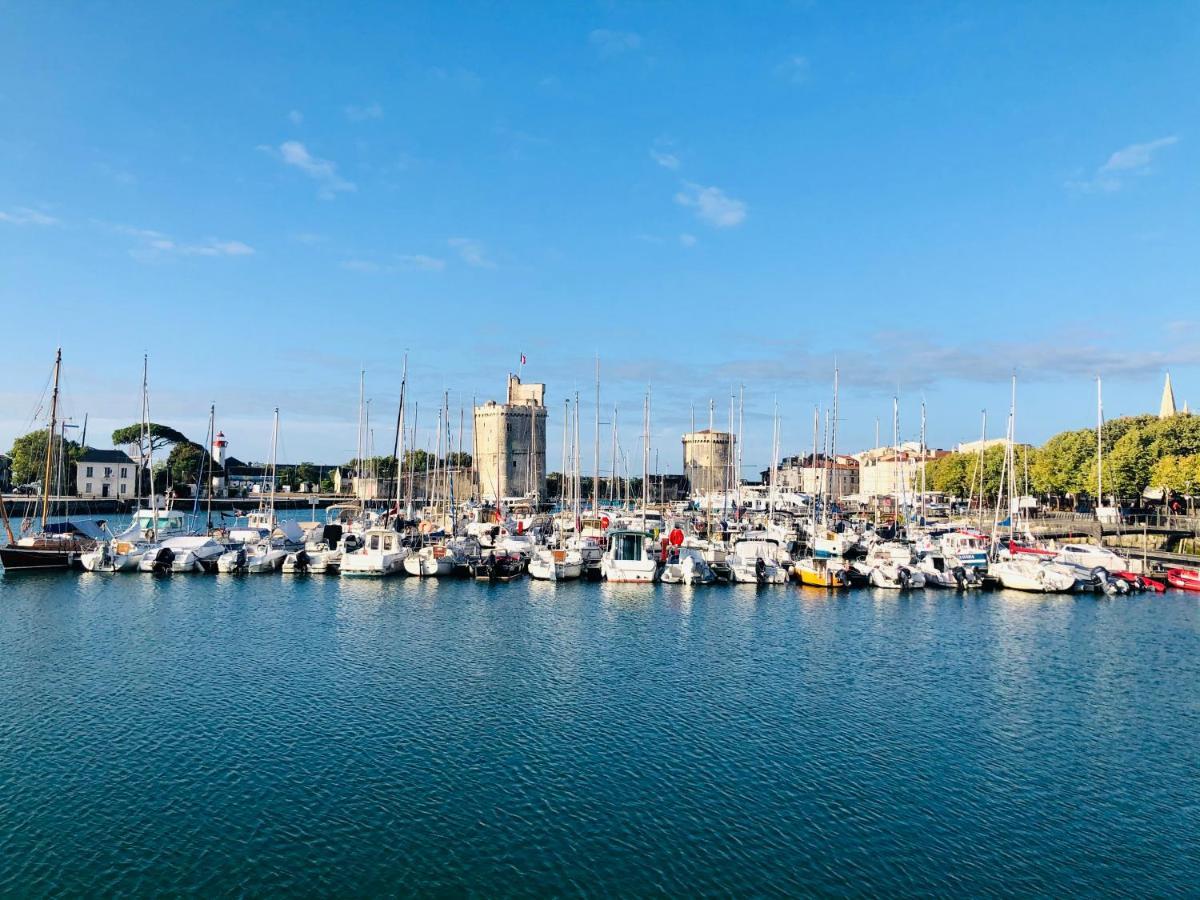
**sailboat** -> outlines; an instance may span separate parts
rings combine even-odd
[[[14,534],[1,497],[0,510],[4,510],[3,521],[9,543],[0,549],[0,563],[6,572],[69,568],[76,562],[81,554],[95,549],[97,541],[77,524],[69,522],[50,523],[50,496],[53,488],[52,481],[56,471],[61,479],[65,452],[58,414],[62,353],[58,348],[53,369],[53,387],[46,443],[46,450],[41,488],[41,531],[19,535]],[[60,445],[56,456],[56,444]]]
[[[271,446],[270,489],[268,505],[248,517],[249,531],[257,536],[239,548],[224,552],[217,560],[217,570],[222,573],[243,573],[254,574],[272,572],[279,570],[288,552],[277,544],[274,537],[276,523],[275,506],[279,419],[279,411],[277,407],[274,411]],[[235,536],[239,529],[231,529],[231,535]]]
[[[646,514],[649,503],[648,483],[649,453],[650,397],[648,392],[644,404],[642,501],[641,508],[641,530],[617,529],[609,531],[607,537],[607,548],[601,559],[601,573],[603,578],[611,582],[653,582],[658,575],[658,561],[647,552]]]
[[[402,571],[409,549],[403,545],[402,536],[386,518],[365,529],[361,537],[362,545],[351,552],[346,552],[341,556],[340,575],[348,577],[377,577],[393,575]],[[407,357],[405,354],[394,444],[394,453],[397,461],[395,506],[397,521],[401,515],[401,501],[402,468],[404,456],[404,424],[407,376]],[[411,501],[412,486],[410,469],[409,496]],[[414,420],[414,441],[415,445],[415,424]]]

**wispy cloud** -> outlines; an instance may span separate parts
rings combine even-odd
[[[795,85],[805,84],[808,80],[810,69],[809,61],[804,55],[792,55],[775,67],[775,75]]]
[[[383,271],[384,267],[377,263],[372,261],[360,259],[351,259],[340,262],[340,267],[348,271],[370,274],[376,273]]]
[[[287,115],[288,120],[294,125],[299,125],[303,123],[304,119],[303,113],[299,110],[293,109]]]
[[[692,248],[697,242],[697,238],[693,235],[689,233],[681,233],[679,236],[679,241],[680,245],[686,248]]]
[[[704,186],[690,182],[684,182],[684,188],[675,195],[675,202],[682,206],[692,209],[697,218],[709,225],[718,228],[737,227],[747,218],[747,205],[743,201],[730,197],[717,186]]]
[[[439,271],[445,268],[445,261],[442,259],[422,254],[401,255],[399,259],[402,265],[408,268],[429,271]]]
[[[461,237],[457,237],[448,239],[448,245],[455,249],[461,258],[467,265],[477,268],[494,268],[495,264],[486,254],[483,244],[477,240]]]
[[[641,38],[638,34],[631,32],[616,31],[607,29],[595,29],[589,33],[589,42],[602,57],[612,56],[639,49],[641,45]]]
[[[118,234],[135,238],[139,244],[130,250],[130,255],[141,261],[149,261],[169,256],[192,257],[234,257],[254,255],[255,249],[243,241],[212,238],[189,242],[179,241],[158,230],[93,220],[94,225]]]
[[[0,221],[15,225],[55,226],[60,224],[59,219],[37,210],[24,207],[17,207],[6,211],[0,209]]]
[[[653,148],[649,151],[651,157],[658,165],[671,170],[677,170],[680,166],[680,159],[673,153]]]
[[[1098,168],[1092,177],[1085,179],[1068,181],[1068,187],[1089,192],[1113,192],[1119,190],[1123,185],[1125,178],[1133,176],[1143,176],[1152,172],[1152,165],[1156,154],[1163,149],[1178,143],[1178,137],[1173,135],[1142,143],[1133,144],[1112,153],[1106,162]]]
[[[363,122],[374,119],[379,119],[383,118],[384,112],[382,106],[377,102],[372,102],[364,106],[349,105],[345,107],[344,111],[347,118],[353,122]]]
[[[286,141],[276,149],[261,145],[259,149],[276,156],[286,165],[296,168],[319,184],[319,195],[324,199],[332,199],[338,192],[353,192],[357,190],[356,185],[340,176],[335,163],[312,155],[303,143],[296,141]]]
[[[395,273],[402,270],[407,271],[442,271],[445,267],[445,260],[424,254],[407,254],[391,258],[392,262],[379,262],[374,260],[362,258],[352,258],[339,263],[340,267],[348,271],[366,274]]]
[[[325,236],[317,233],[309,232],[299,232],[291,235],[291,239],[296,242],[307,245],[314,245],[322,243],[326,240]]]

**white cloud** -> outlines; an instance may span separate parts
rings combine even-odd
[[[374,119],[382,119],[384,112],[382,106],[377,102],[373,102],[365,106],[358,106],[352,105],[345,107],[344,111],[347,118],[353,122],[362,122]]]
[[[0,210],[0,221],[16,225],[26,225],[51,226],[61,224],[57,218],[36,210],[24,207],[17,207],[7,211]]]
[[[358,186],[338,175],[336,163],[312,155],[302,142],[296,141],[287,141],[280,145],[277,151],[267,147],[259,147],[273,154],[277,153],[284,164],[298,169],[319,184],[319,195],[325,199],[331,199],[339,192],[355,192]]]
[[[410,255],[403,255],[399,258],[402,265],[410,268],[431,271],[439,271],[445,268],[445,261],[442,259],[422,254],[412,254]]]
[[[294,125],[299,125],[303,123],[304,119],[303,113],[298,110],[292,109],[287,116],[288,120]]]
[[[292,235],[291,239],[299,243],[307,245],[313,245],[322,243],[327,239],[323,235],[311,232],[300,232]]]
[[[340,264],[341,268],[351,271],[362,273],[376,273],[381,271],[382,267],[378,264],[367,260],[354,259],[344,261]]]
[[[482,243],[476,240],[462,237],[448,239],[448,245],[456,249],[461,259],[470,266],[477,268],[494,268],[495,264],[486,256],[485,249]]]
[[[601,56],[611,56],[639,49],[641,45],[641,39],[638,34],[631,32],[624,32],[605,29],[597,29],[590,32],[589,41]]]
[[[713,186],[704,186],[685,181],[684,189],[675,195],[675,201],[680,205],[690,208],[700,220],[714,227],[725,228],[738,226],[746,219],[747,207],[743,201],[728,196],[720,188]]]
[[[1093,177],[1086,179],[1068,181],[1068,187],[1088,192],[1112,192],[1122,188],[1124,178],[1130,176],[1141,176],[1149,174],[1156,152],[1178,143],[1178,136],[1168,136],[1148,142],[1133,144],[1112,153],[1106,162],[1097,169]]]
[[[802,84],[807,82],[810,68],[808,59],[801,55],[793,55],[776,66],[775,71],[777,76],[785,79],[793,84]]]
[[[683,247],[688,248],[695,246],[697,239],[694,235],[687,233],[681,233],[679,236],[679,242]]]
[[[680,166],[680,160],[675,154],[651,148],[650,152],[650,156],[658,165],[671,170],[677,170]]]
[[[191,242],[181,242],[160,231],[93,220],[93,224],[120,234],[135,238],[139,241],[139,245],[130,250],[130,255],[142,261],[150,261],[172,256],[233,257],[255,255],[255,249],[243,241],[212,238]]]

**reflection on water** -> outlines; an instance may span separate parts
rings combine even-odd
[[[399,884],[432,893],[631,894],[1186,893],[1200,878],[1187,836],[1197,834],[1196,734],[1200,728],[1200,621],[1196,599],[1176,594],[1119,599],[994,593],[847,591],[744,585],[710,587],[265,576],[50,575],[0,579],[0,893],[388,893]]]

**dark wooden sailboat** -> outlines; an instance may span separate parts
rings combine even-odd
[[[0,502],[8,544],[0,548],[0,563],[6,572],[70,568],[77,563],[80,554],[95,548],[97,542],[87,535],[76,525],[69,522],[49,523],[50,493],[54,459],[54,448],[58,430],[57,413],[61,367],[61,348],[56,354],[49,426],[47,432],[47,443],[45,465],[42,482],[41,531],[18,537],[14,535],[4,504]]]

